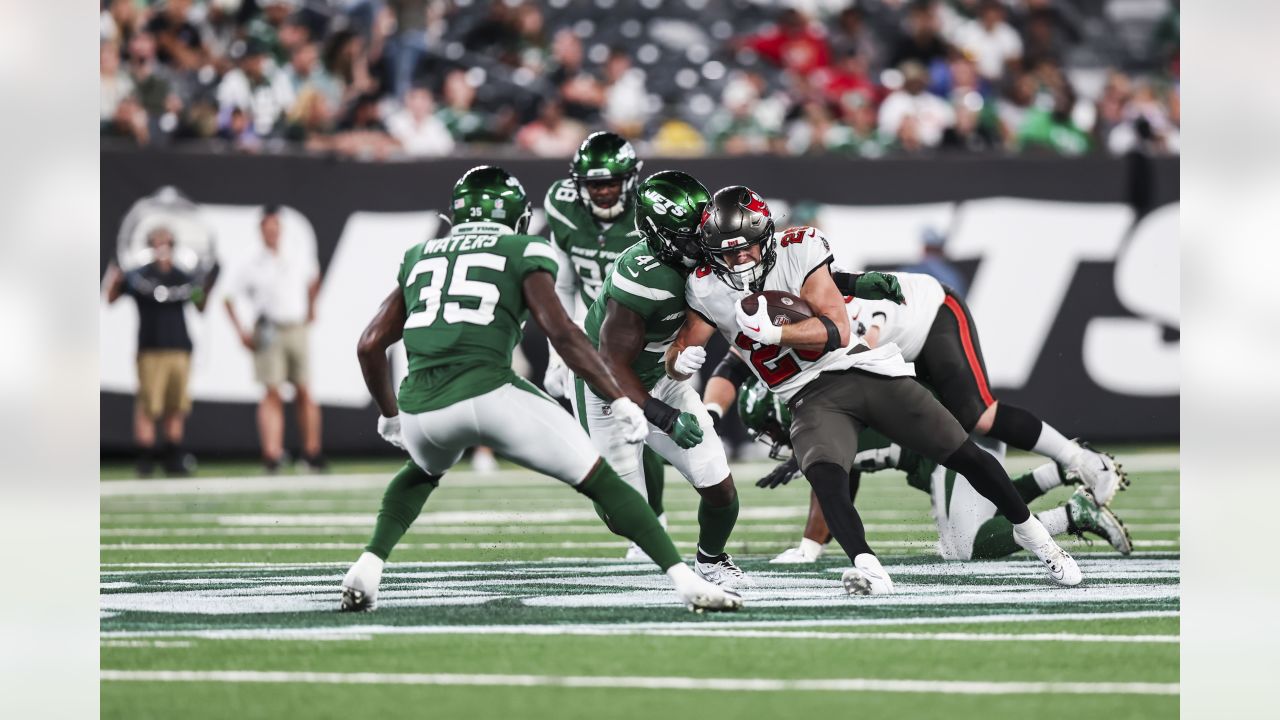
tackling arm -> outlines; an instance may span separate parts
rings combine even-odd
[[[667,374],[674,379],[681,381],[688,379],[691,375],[676,372],[674,364],[680,352],[689,347],[696,346],[704,346],[715,332],[715,326],[707,322],[701,315],[690,309],[686,309],[686,318],[675,339],[666,352],[664,360]]]
[[[528,272],[522,283],[523,294],[533,320],[543,330],[552,346],[571,370],[601,393],[605,400],[611,401],[630,394],[624,392],[609,367],[592,346],[581,329],[577,327],[566,313],[557,296],[554,280],[549,272]]]
[[[362,333],[357,346],[357,354],[364,381],[382,416],[389,418],[398,415],[398,406],[391,378],[386,352],[388,348],[401,339],[407,314],[403,292],[397,287],[387,297]]]
[[[839,346],[847,345],[850,338],[850,328],[842,294],[837,288],[828,267],[810,273],[801,289],[800,296],[814,312],[814,316],[797,323],[788,324],[781,327],[781,344],[803,350],[814,350],[821,351],[827,348],[829,335],[827,327],[820,319],[824,317],[833,323],[838,332]]]
[[[642,408],[651,397],[630,365],[645,347],[645,320],[641,315],[609,298],[607,302],[605,318],[600,329],[600,355],[613,373],[626,396]]]

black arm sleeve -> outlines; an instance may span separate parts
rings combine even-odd
[[[732,383],[735,388],[741,386],[751,375],[751,371],[747,364],[732,351],[728,351],[713,372],[713,376],[724,378]]]
[[[832,272],[833,279],[839,291],[844,295],[849,296],[854,294],[854,290],[857,280],[861,277],[862,273],[854,273]]]

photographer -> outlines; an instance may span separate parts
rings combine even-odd
[[[192,346],[185,319],[185,305],[190,302],[203,312],[209,291],[216,279],[216,266],[199,283],[189,274],[174,265],[174,234],[166,227],[157,227],[147,234],[147,244],[153,254],[151,262],[126,272],[113,262],[108,267],[105,281],[108,304],[125,295],[132,297],[137,305],[139,318],[137,352],[138,383],[134,420],[134,435],[138,450],[137,470],[140,476],[150,476],[158,459],[167,475],[187,476],[195,469],[195,459],[181,448],[186,417],[192,407],[188,391]],[[155,423],[161,421],[164,441],[157,453]]]

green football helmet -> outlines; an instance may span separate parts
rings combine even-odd
[[[637,231],[655,256],[666,265],[689,270],[702,263],[699,231],[699,223],[703,210],[710,198],[710,192],[692,176],[678,171],[663,171],[647,177],[637,188],[635,223]]]
[[[452,193],[451,216],[453,225],[471,222],[494,222],[511,228],[518,233],[523,233],[527,230],[531,216],[531,207],[524,189],[519,180],[499,166],[484,165],[471,168],[456,182]]]
[[[769,457],[776,459],[788,459],[792,454],[790,430],[792,418],[789,407],[756,378],[751,378],[740,387],[737,403],[740,417],[752,438],[771,446]]]
[[[637,159],[633,146],[625,138],[610,132],[600,131],[592,134],[583,142],[575,154],[570,167],[571,176],[577,188],[580,202],[598,219],[608,221],[612,220],[623,214],[633,197],[640,170],[643,163]],[[589,184],[595,181],[621,179],[623,185],[617,201],[609,207],[600,207],[592,201],[587,189]]]

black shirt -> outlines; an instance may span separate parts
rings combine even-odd
[[[139,318],[138,350],[192,350],[192,345],[185,322],[184,307],[194,289],[191,276],[175,268],[163,273],[152,263],[126,273],[124,293],[134,298],[138,308]]]

